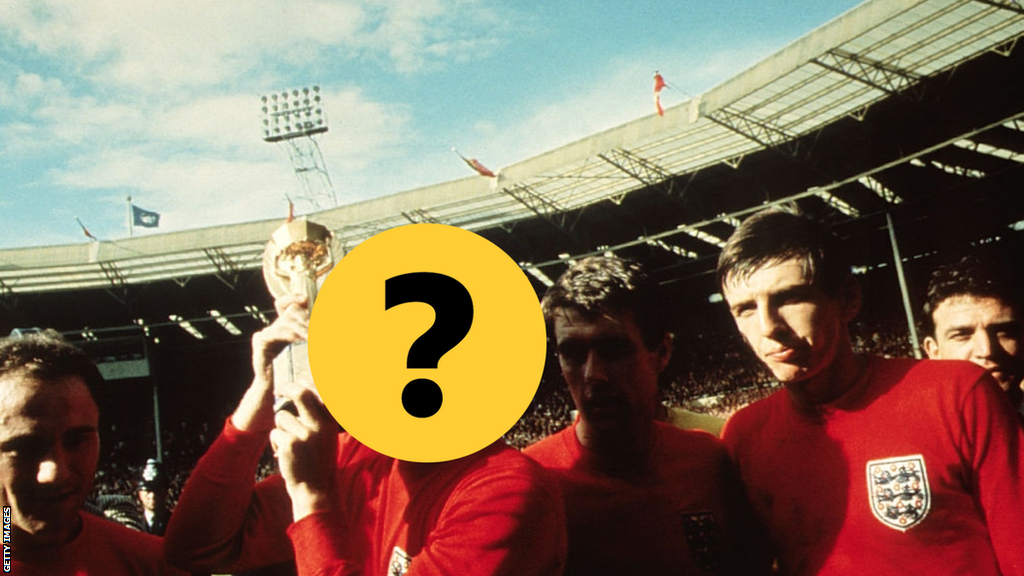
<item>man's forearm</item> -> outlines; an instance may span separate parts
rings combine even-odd
[[[241,431],[266,433],[274,428],[273,395],[273,373],[271,368],[269,372],[269,379],[264,375],[257,374],[253,382],[244,395],[231,418],[233,426]]]
[[[283,531],[291,522],[289,499],[279,475],[254,486],[255,471],[266,444],[265,435],[239,431],[229,424],[191,474],[172,516],[165,537],[165,550],[172,563],[192,570],[223,573],[246,567],[283,561],[290,558],[292,552]]]

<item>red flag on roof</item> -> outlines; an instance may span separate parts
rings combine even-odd
[[[657,112],[657,116],[665,116],[665,110],[662,106],[662,89],[669,85],[665,83],[665,79],[655,69],[654,74],[654,108]]]
[[[99,241],[84,225],[76,215],[75,219],[81,228],[85,236],[93,241]]]
[[[497,175],[474,158],[467,158],[460,153],[453,147],[453,150],[467,165],[481,175],[481,176],[494,178]]]
[[[654,87],[654,91],[657,95],[662,89],[667,86],[666,82],[664,80],[663,76],[657,71],[656,71],[653,78],[655,83]]]
[[[290,198],[291,197],[286,197],[288,201],[288,214],[286,222],[289,223],[294,220],[294,204]]]
[[[656,109],[659,116],[664,116],[664,111],[660,101],[660,96],[661,90],[667,86],[661,74],[657,71],[653,75],[654,83],[654,88],[653,92]]]

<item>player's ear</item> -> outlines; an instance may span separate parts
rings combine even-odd
[[[939,353],[937,340],[931,336],[926,336],[922,343],[922,348],[929,359],[936,359],[940,358]]]
[[[656,349],[658,356],[658,369],[659,373],[666,368],[671,358],[674,339],[674,334],[668,331],[664,336]]]
[[[860,287],[855,277],[851,273],[841,284],[839,290],[839,296],[841,303],[843,319],[847,322],[851,321],[857,314],[860,309],[862,301],[862,296]]]

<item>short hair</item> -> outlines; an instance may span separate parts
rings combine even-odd
[[[14,335],[0,339],[0,378],[15,373],[24,373],[40,381],[55,381],[70,377],[80,377],[91,392],[104,381],[100,372],[88,355],[65,339],[58,332],[48,329],[40,332],[22,335]]]
[[[669,331],[665,312],[661,307],[657,286],[640,263],[614,256],[596,256],[585,258],[570,266],[547,291],[540,303],[550,335],[553,331],[554,317],[559,310],[571,309],[586,315],[595,315],[604,312],[620,313],[631,312],[647,348],[654,350]]]
[[[727,241],[719,257],[717,267],[717,278],[720,289],[733,279],[747,278],[766,264],[773,264],[796,258],[802,259],[813,284],[829,295],[837,295],[843,283],[851,275],[851,263],[848,251],[840,240],[820,223],[803,215],[795,205],[785,204],[769,207],[754,214],[741,223]]]
[[[969,253],[937,267],[931,274],[928,282],[925,302],[922,307],[921,328],[924,335],[936,336],[933,314],[940,304],[948,299],[961,296],[968,296],[978,298],[995,298],[1019,312],[1023,312],[1021,300],[1017,293],[1019,288],[1012,277],[1012,264],[1008,261],[1001,265],[992,257]]]

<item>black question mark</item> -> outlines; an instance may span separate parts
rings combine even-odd
[[[437,368],[440,358],[462,341],[472,325],[474,310],[471,295],[460,282],[446,275],[430,272],[414,272],[393,277],[385,280],[385,311],[397,305],[410,302],[425,302],[435,309],[435,320],[432,326],[413,343],[408,352],[407,368]],[[402,394],[402,405],[409,414],[418,418],[430,417],[439,411],[443,398],[440,387],[432,380],[420,378],[407,383]]]

